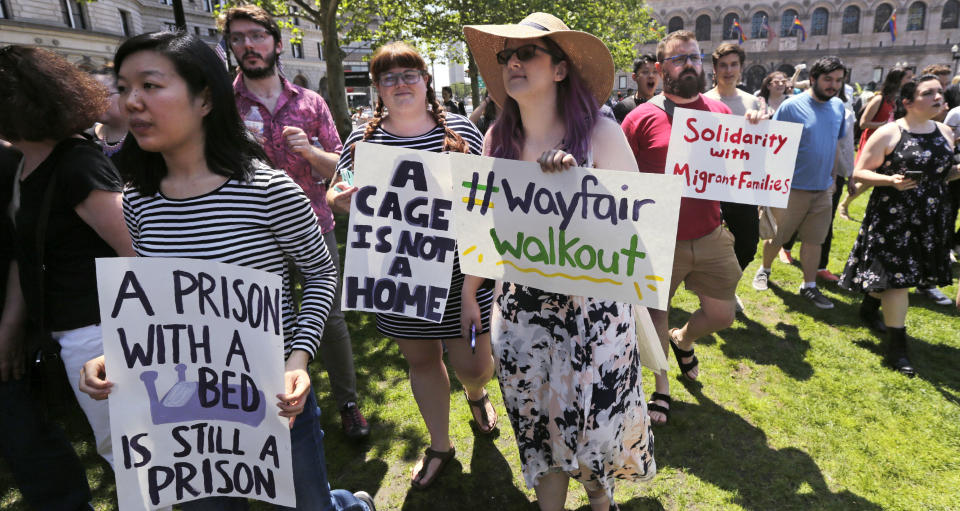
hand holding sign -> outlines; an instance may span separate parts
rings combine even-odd
[[[106,379],[106,372],[103,354],[85,363],[81,369],[81,373],[79,383],[79,390],[87,394],[92,398],[96,400],[103,400],[108,398],[114,384]]]

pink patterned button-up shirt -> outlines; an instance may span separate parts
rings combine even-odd
[[[309,199],[324,234],[334,229],[334,220],[332,212],[325,200],[326,186],[311,176],[311,165],[307,160],[289,148],[282,135],[285,126],[292,126],[301,128],[314,144],[319,143],[325,151],[339,154],[343,148],[331,114],[324,100],[319,94],[293,84],[281,77],[283,90],[274,112],[270,112],[245,86],[242,74],[238,74],[234,82],[235,97],[241,117],[246,118],[252,106],[257,106],[263,121],[263,146],[274,166],[283,170],[302,188]]]

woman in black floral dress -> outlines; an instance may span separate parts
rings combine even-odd
[[[887,332],[887,362],[902,373],[913,377],[914,370],[907,354],[905,324],[909,288],[950,285],[952,278],[949,256],[949,198],[946,181],[958,178],[958,167],[952,164],[953,143],[951,130],[946,126],[932,120],[943,108],[942,88],[934,75],[926,75],[903,85],[900,98],[905,116],[878,129],[865,147],[854,172],[854,179],[876,188],[870,198],[862,225],[840,281],[841,287],[866,293],[860,313],[868,323]],[[878,310],[882,305],[883,319],[880,324]]]

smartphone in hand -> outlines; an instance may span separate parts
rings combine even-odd
[[[904,171],[904,177],[911,179],[917,182],[923,181],[924,177],[924,171]]]

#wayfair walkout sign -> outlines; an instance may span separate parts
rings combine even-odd
[[[680,178],[666,175],[574,168],[559,173],[543,173],[539,164],[450,153],[450,171],[453,178],[452,194],[462,273],[529,285],[552,292],[609,299],[666,310],[674,254],[680,198]]]
[[[687,197],[786,208],[788,201],[802,129],[802,124],[768,120],[752,125],[741,116],[681,108],[675,108],[665,173],[683,177],[683,196]]]
[[[217,262],[172,258],[102,258],[97,260],[97,278],[107,378],[115,384],[108,400],[119,507],[125,510],[153,509],[195,499],[214,496],[246,497],[286,506],[295,506],[288,419],[277,416],[276,395],[284,393],[281,277],[265,272]]]

